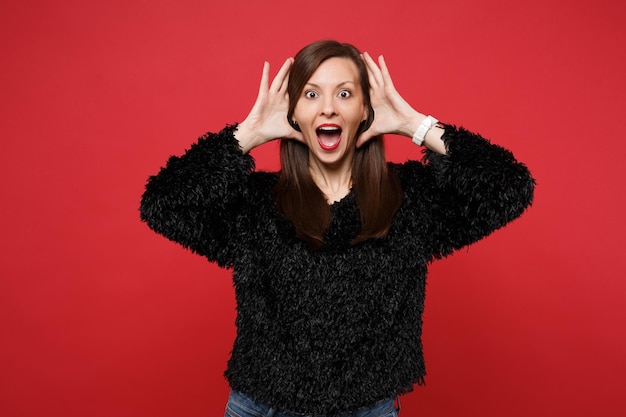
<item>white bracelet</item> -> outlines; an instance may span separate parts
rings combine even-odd
[[[426,135],[430,129],[438,123],[438,120],[433,117],[429,115],[422,121],[414,135],[413,134],[412,140],[416,145],[421,146],[423,143]]]

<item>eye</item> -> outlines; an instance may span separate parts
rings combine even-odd
[[[338,94],[339,97],[342,98],[349,98],[351,96],[351,92],[347,90],[341,90]]]
[[[306,90],[304,96],[310,99],[315,98],[319,95],[314,91],[310,90],[307,91]]]

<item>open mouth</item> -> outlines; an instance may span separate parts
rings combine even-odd
[[[323,149],[328,151],[336,149],[339,145],[341,141],[341,135],[342,131],[341,127],[335,124],[323,124],[316,129],[316,132],[319,144]]]

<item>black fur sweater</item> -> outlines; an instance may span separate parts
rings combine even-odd
[[[421,326],[428,263],[482,238],[522,214],[532,200],[534,182],[526,167],[516,161],[511,153],[466,130],[448,126],[443,137],[449,153],[444,156],[427,151],[423,162],[392,164],[401,181],[404,198],[387,237],[352,246],[348,242],[360,232],[359,215],[352,193],[331,206],[332,221],[325,237],[325,246],[315,253],[308,250],[306,244],[295,237],[293,228],[275,209],[270,192],[278,177],[275,173],[255,172],[253,158],[242,154],[232,133],[233,125],[216,134],[206,134],[181,157],[171,157],[159,174],[150,178],[141,203],[141,218],[155,231],[218,264],[232,269],[237,301],[237,335],[225,375],[232,387],[279,409],[311,414],[327,414],[350,411],[413,389],[414,383],[422,384],[425,372],[421,341]]]

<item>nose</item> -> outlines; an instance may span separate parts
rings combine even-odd
[[[330,117],[336,115],[336,110],[334,101],[332,95],[326,95],[322,101],[321,106],[321,115],[323,115],[327,117]]]

